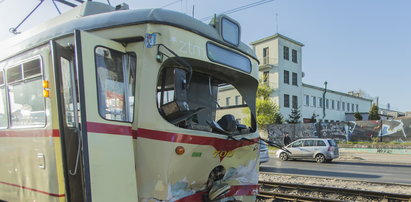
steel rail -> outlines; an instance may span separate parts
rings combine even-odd
[[[259,185],[260,184],[262,188],[267,187],[276,187],[292,189],[303,190],[315,191],[331,193],[350,195],[352,196],[354,195],[366,197],[371,197],[385,199],[405,201],[411,201],[411,195],[405,194],[388,193],[384,192],[379,192],[364,190],[348,189],[333,187],[329,187],[309,185],[299,184],[295,184],[276,182],[259,181]],[[269,191],[268,193],[264,191],[259,193],[266,194],[270,193]],[[281,194],[272,192],[276,196]],[[296,198],[300,198],[300,196],[295,196]],[[321,199],[321,201],[325,200],[326,199]],[[317,201],[319,200],[318,198]]]
[[[297,202],[309,202],[313,201],[330,202],[343,202],[343,200],[329,199],[312,197],[295,195],[290,194],[278,193],[266,191],[260,191],[258,195],[257,196],[258,198],[267,199],[271,199],[275,200],[277,199],[290,201]]]
[[[350,182],[361,182],[374,184],[385,185],[405,186],[409,186],[411,190],[411,184],[402,183],[392,182],[387,183],[387,182],[370,181],[359,179],[352,178],[334,177],[315,176],[309,175],[305,175],[287,174],[281,173],[265,172],[261,172],[260,170],[259,174],[262,175],[264,175],[271,176],[269,175],[278,176],[284,177],[285,176],[300,177],[318,179],[331,180],[329,179],[336,180],[334,179],[338,180]]]

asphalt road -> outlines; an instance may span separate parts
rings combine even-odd
[[[334,161],[331,163],[317,163],[313,161],[299,160],[282,161],[276,158],[271,158],[269,162],[263,163],[260,168],[260,171],[265,172],[271,172],[289,174],[313,176],[329,177],[354,179],[373,182],[398,183],[411,184],[411,165],[403,164],[404,165],[389,164],[366,162]]]

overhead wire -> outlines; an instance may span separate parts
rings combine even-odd
[[[23,22],[20,22],[14,29],[13,27],[9,29],[10,32],[17,35],[18,34],[19,34],[21,33],[16,30],[30,17],[33,13],[44,1],[45,0],[40,0],[40,1],[36,7],[21,21]]]
[[[171,2],[161,7],[162,8],[164,8],[174,4],[182,1],[183,0],[178,0]]]
[[[55,2],[55,0],[52,0],[53,4],[60,15],[61,15],[61,13],[58,7]]]
[[[222,14],[229,14],[244,10],[250,8],[264,4],[274,1],[276,0],[261,0],[250,4],[245,5],[232,9],[219,13]],[[215,16],[213,15],[199,19],[202,21],[209,20],[213,18]]]

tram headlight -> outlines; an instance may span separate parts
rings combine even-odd
[[[175,150],[176,154],[181,155],[185,153],[185,148],[182,146],[177,146]]]

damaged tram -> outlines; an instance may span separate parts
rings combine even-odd
[[[240,24],[225,15],[216,16],[209,25],[183,14],[161,9],[129,10],[121,6],[115,8],[101,3],[88,1],[74,9],[40,26],[1,43],[0,64],[0,201],[69,201],[76,202],[89,201],[102,202],[122,201],[254,201],[258,190],[258,136],[255,118],[255,99],[258,82],[258,63],[252,50],[240,41]],[[249,110],[243,110],[250,123],[246,125],[230,112],[228,90],[235,93],[235,104]]]

